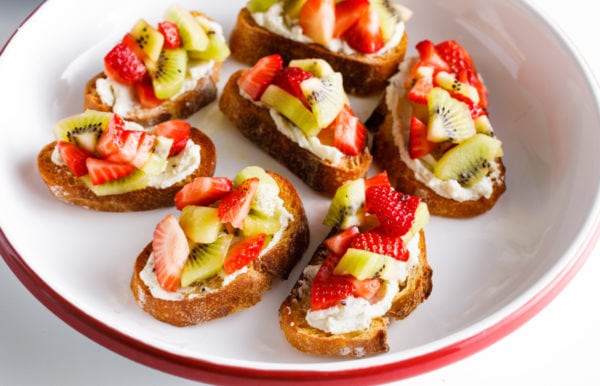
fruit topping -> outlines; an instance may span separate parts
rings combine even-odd
[[[334,38],[338,38],[342,36],[344,32],[357,22],[364,13],[369,12],[369,7],[370,3],[369,0],[346,0],[335,3],[335,26],[333,36]]]
[[[133,84],[142,79],[146,75],[147,71],[145,64],[138,56],[135,51],[126,44],[122,42],[114,46],[104,58],[104,72],[110,77],[121,83],[128,84]]]
[[[55,137],[59,140],[70,142],[75,144],[90,153],[95,153],[98,140],[102,134],[112,116],[110,113],[91,110],[88,110],[80,114],[75,115],[62,119],[55,125],[54,130]]]
[[[216,275],[222,270],[224,260],[233,239],[233,235],[227,234],[223,234],[213,242],[206,244],[200,243],[194,244],[190,251],[181,273],[181,287],[187,287],[199,281],[207,279]]]
[[[318,126],[321,128],[328,126],[338,115],[346,102],[346,97],[343,88],[342,74],[337,72],[320,78],[312,77],[305,80],[300,84],[303,93],[317,121]]]
[[[348,182],[338,188],[333,197],[330,206],[323,222],[324,225],[342,229],[361,224],[364,218],[365,202],[365,188],[364,179],[357,179]]]
[[[260,100],[265,90],[272,82],[275,76],[283,66],[283,60],[279,54],[274,54],[260,58],[253,67],[245,71],[240,77],[238,83],[239,87],[243,91],[255,101]]]
[[[382,35],[382,31],[379,16],[375,10],[370,10],[361,15],[356,23],[344,32],[343,37],[349,46],[360,52],[370,54],[379,51],[384,45],[384,39]]]
[[[301,85],[302,81],[303,81],[314,76],[310,73],[298,67],[286,67],[277,72],[277,73],[273,79],[272,83],[286,91],[299,100],[309,109],[311,108],[302,90]]]
[[[130,32],[140,50],[152,61],[157,61],[164,44],[164,36],[158,30],[154,28],[143,19],[140,19],[134,26]]]
[[[192,242],[205,244],[215,242],[223,228],[223,224],[220,220],[217,208],[205,206],[187,205],[181,211],[179,223],[185,234]]]
[[[363,125],[352,111],[348,105],[344,105],[344,106],[337,116],[331,124],[333,128],[333,146],[335,147],[347,155],[353,156],[361,153],[365,146],[367,135],[366,127]]]
[[[185,79],[187,68],[187,53],[183,48],[177,49],[163,49],[160,54],[155,68],[151,70],[151,74],[153,86],[156,97],[160,99],[168,99],[177,94],[183,85]]]
[[[389,256],[369,251],[350,247],[345,253],[335,267],[333,273],[336,275],[351,275],[359,280],[375,278],[380,278],[386,280],[398,280],[399,261]]]
[[[86,164],[90,180],[93,185],[98,185],[110,181],[119,179],[131,174],[135,169],[134,165],[128,164],[118,163],[91,157],[86,158]]]
[[[231,245],[224,260],[223,270],[226,274],[230,274],[244,267],[256,259],[259,255],[264,245],[266,237],[265,233],[261,233],[238,241]]]
[[[392,257],[398,260],[405,261],[408,259],[408,251],[404,248],[404,244],[402,239],[398,237],[391,237],[375,231],[368,231],[358,235],[351,240],[350,247],[353,248],[368,251]]]
[[[65,141],[57,141],[57,149],[60,154],[62,159],[65,163],[69,169],[76,177],[80,177],[87,174],[88,172],[86,163],[86,159],[92,155],[83,149],[84,148],[79,147],[73,143]]]
[[[308,137],[318,134],[321,129],[314,114],[304,104],[301,100],[293,96],[278,86],[271,84],[265,90],[260,100],[265,104],[272,107],[282,115],[291,121],[295,125]]]
[[[174,197],[175,205],[178,210],[182,210],[186,205],[198,205],[202,206],[209,205],[220,199],[232,191],[232,181],[226,177],[208,177],[202,176],[195,178],[189,183],[184,186]]]
[[[188,258],[189,252],[189,247],[187,239],[177,220],[174,215],[169,214],[156,226],[152,243],[155,267],[155,271],[159,285],[167,291],[175,291],[180,287],[182,270]]]
[[[416,208],[421,201],[418,197],[402,193],[395,190],[390,186],[379,185],[370,187],[365,194],[365,208],[368,213],[372,213],[376,215],[380,225],[379,231],[383,234],[394,236],[401,236],[409,231],[414,221]]]
[[[474,135],[475,133],[475,128],[468,105],[454,98],[445,90],[438,87],[434,87],[427,97],[429,115],[427,140],[434,142],[450,141],[458,143]]]
[[[469,84],[468,83],[460,82],[454,75],[444,71],[439,71],[435,76],[434,85],[439,86],[448,91],[452,94],[458,94],[463,97],[468,98],[469,101],[474,104],[479,104],[479,95],[477,89]]]
[[[182,44],[181,39],[177,25],[175,23],[168,21],[162,21],[158,23],[158,31],[163,35],[164,41],[164,48],[171,49],[180,48]]]
[[[191,124],[183,120],[169,120],[157,124],[154,128],[155,134],[165,137],[173,139],[173,143],[169,152],[169,157],[177,154],[185,148],[190,136]]]
[[[341,256],[345,252],[352,242],[355,236],[356,236],[361,232],[357,226],[352,226],[345,229],[341,232],[337,234],[326,239],[324,243],[328,248],[331,251],[336,254]]]
[[[428,133],[428,129],[427,125],[422,122],[416,117],[412,115],[411,120],[409,138],[409,153],[410,157],[414,159],[422,157],[430,153],[432,149],[436,147],[437,144],[428,140],[427,137]]]
[[[208,37],[203,29],[196,21],[192,15],[188,11],[177,5],[173,5],[165,12],[165,20],[172,22],[176,24],[181,38],[183,49],[191,51],[202,51],[206,49],[209,42]]]
[[[251,205],[260,182],[259,178],[254,177],[243,181],[242,183],[238,185],[228,194],[223,197],[220,202],[218,208],[218,213],[220,218],[223,223],[230,223],[234,227],[240,229],[243,227],[244,218],[248,215]]]
[[[306,0],[299,13],[298,23],[302,29],[304,34],[309,37],[314,41],[320,44],[327,46],[329,42],[333,37],[335,25],[335,0]]]

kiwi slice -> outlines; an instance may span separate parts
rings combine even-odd
[[[479,133],[485,134],[491,136],[495,135],[494,134],[493,128],[489,119],[487,115],[484,114],[474,118],[474,123],[476,132]]]
[[[248,10],[252,13],[259,12],[265,12],[269,10],[273,4],[274,4],[278,2],[278,0],[250,0],[247,5]]]
[[[303,93],[305,96],[317,121],[318,126],[321,128],[327,127],[337,117],[347,100],[343,87],[343,81],[341,73],[335,72],[321,78],[316,77],[312,77],[302,81],[300,85]]]
[[[201,25],[197,22],[190,12],[178,5],[173,5],[167,9],[164,18],[165,20],[170,21],[176,24],[180,33],[183,49],[190,51],[204,51],[207,47],[209,43],[208,37]]]
[[[454,75],[444,71],[441,71],[436,74],[435,79],[436,83],[445,90],[460,94],[466,97],[474,103],[478,104],[480,100],[479,95],[477,89],[468,83],[460,82]]]
[[[71,142],[91,153],[95,153],[96,144],[102,133],[106,127],[111,117],[111,113],[92,110],[86,110],[83,113],[65,118],[56,123],[54,127],[54,133],[57,140],[59,140]]]
[[[334,73],[334,71],[330,64],[326,61],[322,59],[314,58],[308,59],[294,59],[289,62],[288,67],[296,67],[308,72],[315,76],[320,78],[323,77],[328,76]]]
[[[434,175],[438,178],[445,181],[450,180],[456,180],[460,184],[464,186],[471,186],[477,182],[488,173],[492,161],[496,158],[502,156],[502,151],[501,142],[497,138],[482,134],[477,134],[472,137],[464,141],[447,151],[438,161],[434,167]]]
[[[360,178],[346,183],[337,189],[324,220],[323,224],[328,226],[346,229],[352,226],[362,224],[364,219],[365,195],[365,186],[364,179]]]
[[[154,148],[148,160],[141,169],[143,171],[147,174],[153,176],[162,174],[165,170],[168,164],[168,158],[173,141],[173,139],[161,136],[157,136],[155,142]]]
[[[439,87],[434,87],[427,96],[428,115],[429,113],[427,139],[433,142],[437,142],[450,141],[458,143],[475,134],[475,129],[469,107],[464,103],[456,99],[452,98],[449,92]]]
[[[283,9],[284,19],[288,24],[292,24],[294,20],[298,20],[300,12],[303,6],[307,0],[282,0],[283,4]]]
[[[158,60],[160,54],[164,43],[164,36],[143,19],[140,19],[134,26],[131,31],[132,36],[133,36],[138,47],[154,62]]]
[[[196,243],[211,243],[215,241],[223,228],[223,224],[220,220],[217,208],[202,206],[188,205],[183,208],[180,215],[179,223],[187,237],[189,239]]]
[[[222,268],[224,260],[232,240],[234,236],[227,234],[222,234],[212,243],[205,244],[199,243],[193,245],[190,251],[190,254],[186,262],[182,271],[181,282],[181,287],[186,287],[191,285],[198,281],[204,280],[216,275]]]
[[[387,41],[394,35],[397,25],[402,21],[401,15],[396,7],[388,0],[370,0],[370,6],[376,13],[379,18],[381,31],[383,40]]]
[[[85,175],[80,178],[91,191],[98,196],[117,195],[145,188],[148,184],[148,176],[143,171],[136,169],[130,174],[119,179],[113,180],[97,185],[93,185],[88,175]]]
[[[160,54],[156,67],[150,74],[152,79],[153,87],[156,97],[160,99],[168,99],[175,95],[181,90],[186,76],[187,66],[187,52],[183,49],[163,49]]]
[[[206,61],[213,60],[219,62],[225,61],[231,52],[223,35],[217,31],[201,16],[195,16],[195,20],[199,23],[207,35],[208,39],[208,44],[206,49],[202,51],[189,51],[188,54],[190,59]]]
[[[311,111],[305,107],[303,103],[297,98],[276,85],[269,85],[261,97],[261,102],[273,108],[278,112],[285,117],[302,130],[302,131],[307,137],[311,137],[315,135],[320,131],[320,127],[315,117]]]
[[[242,230],[242,235],[245,237],[251,237],[263,233],[267,235],[272,235],[281,229],[281,224],[277,218],[268,216],[263,216],[251,211],[248,216],[244,220]]]
[[[251,178],[255,177],[259,178],[261,184],[268,184],[275,187],[279,190],[278,186],[274,179],[262,168],[258,166],[248,166],[240,170],[234,178],[233,181],[234,186],[238,185],[245,180]]]
[[[398,274],[400,262],[392,257],[360,249],[352,248],[348,248],[334,269],[333,273],[337,275],[344,275],[349,274],[360,280],[371,278],[381,278],[385,280],[391,280],[398,279]]]

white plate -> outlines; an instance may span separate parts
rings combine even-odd
[[[489,88],[491,121],[504,144],[508,189],[493,210],[476,218],[464,220],[433,218],[427,228],[428,256],[434,271],[434,288],[431,297],[404,321],[392,323],[389,333],[390,353],[357,360],[319,358],[300,353],[287,344],[278,327],[277,309],[302,268],[297,266],[288,281],[277,283],[256,307],[200,326],[177,328],[154,320],[135,305],[128,286],[133,262],[141,248],[149,241],[156,222],[173,209],[123,214],[93,212],[59,203],[47,190],[37,173],[36,158],[41,147],[53,140],[52,125],[59,119],[82,111],[82,91],[86,80],[101,70],[102,57],[140,16],[155,23],[169,4],[159,0],[140,2],[118,0],[91,2],[50,0],[37,10],[6,47],[0,59],[1,106],[0,177],[2,181],[0,251],[13,272],[38,299],[71,326],[107,347],[139,362],[181,376],[213,383],[240,381],[248,377],[265,381],[290,383],[310,380],[379,382],[399,379],[442,366],[483,348],[514,330],[553,299],[580,267],[599,233],[600,127],[598,92],[586,67],[557,29],[526,3],[515,1],[404,1],[416,13],[408,25],[411,55],[418,40],[456,39],[469,49]],[[329,202],[308,189],[301,181],[244,139],[213,104],[189,119],[213,138],[218,150],[217,175],[231,176],[244,165],[257,164],[286,175],[298,188],[306,206],[311,228],[311,242],[302,265],[328,230],[320,223]],[[180,1],[182,5],[209,13],[229,32],[244,1],[221,2]],[[378,98],[352,98],[353,107],[364,120]],[[240,64],[230,60],[223,69],[221,85]]]

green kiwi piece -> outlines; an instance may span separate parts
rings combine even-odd
[[[244,220],[242,230],[242,235],[246,237],[251,237],[263,233],[267,235],[272,235],[281,229],[281,224],[277,218],[273,217],[265,217],[261,215],[255,214],[252,210]]]
[[[168,158],[173,141],[173,139],[162,136],[157,136],[155,143],[154,148],[148,160],[141,169],[144,172],[149,175],[157,175],[161,174],[165,171],[168,164]]]
[[[223,35],[214,30],[210,24],[206,22],[204,18],[200,16],[196,16],[195,19],[201,26],[207,35],[209,41],[206,49],[202,51],[187,51],[190,59],[206,61],[211,60],[219,62],[223,62],[230,56],[231,52]]]
[[[130,174],[124,177],[97,185],[93,185],[88,175],[80,177],[81,181],[96,195],[98,196],[117,195],[145,188],[148,184],[148,176],[143,171],[136,169]]]
[[[248,10],[252,13],[259,12],[265,12],[269,10],[273,4],[274,4],[278,2],[278,0],[250,0],[247,5]]]
[[[474,119],[474,123],[476,132],[479,133],[485,134],[490,136],[494,136],[494,133],[493,128],[489,119],[487,115],[480,115]]]
[[[245,180],[251,178],[256,177],[260,179],[260,183],[270,184],[278,189],[278,186],[275,180],[261,167],[252,165],[253,166],[247,166],[245,167],[237,173],[233,180],[234,187],[238,185]]]
[[[392,257],[389,256],[355,248],[348,248],[334,269],[333,273],[337,275],[344,275],[349,274],[360,280],[371,278],[381,278],[385,280],[391,280],[398,279],[398,274],[400,262]]]
[[[131,33],[134,38],[136,43],[140,49],[144,51],[147,56],[153,61],[157,61],[163,47],[164,41],[164,36],[159,31],[154,28],[143,19],[140,19],[134,26],[131,31]]]
[[[445,181],[450,180],[455,180],[460,184],[464,186],[471,186],[477,182],[487,174],[493,160],[498,157],[502,157],[502,149],[500,140],[494,137],[479,133],[464,141],[447,151],[437,162],[434,167],[434,175],[438,178]]]
[[[338,188],[331,202],[327,213],[324,219],[323,224],[328,226],[342,229],[346,229],[352,226],[362,224],[365,213],[365,188],[364,179],[358,179],[348,182]]]
[[[223,224],[218,215],[218,209],[212,207],[191,205],[187,205],[181,211],[179,219],[179,223],[187,237],[187,238],[196,243],[202,243],[207,244],[216,241],[223,228]]]
[[[452,98],[449,92],[439,87],[434,87],[427,96],[428,115],[429,113],[427,139],[433,142],[437,142],[450,141],[458,143],[474,135],[475,129],[469,107],[464,103],[456,99]]]
[[[454,75],[444,71],[441,71],[436,74],[435,79],[436,83],[445,90],[460,94],[466,97],[476,104],[480,102],[479,94],[476,88],[469,84],[468,83],[460,82]]]
[[[261,102],[273,108],[278,112],[285,117],[302,130],[302,131],[308,138],[318,134],[321,128],[318,123],[316,118],[310,110],[297,98],[276,85],[269,85],[261,97]]]
[[[238,185],[243,181],[250,178],[259,178],[260,182],[259,184],[251,206],[251,213],[267,218],[272,218],[276,215],[276,211],[278,207],[279,187],[274,179],[262,168],[258,166],[247,166],[238,172],[238,173],[233,180],[234,187]],[[279,223],[278,219],[273,220]]]
[[[313,75],[320,78],[323,77],[328,76],[334,73],[334,71],[328,62],[322,59],[314,58],[307,59],[294,59],[289,62],[288,67],[297,67],[312,74]]]
[[[187,66],[187,52],[183,49],[163,49],[160,55],[155,69],[150,74],[152,79],[153,87],[156,97],[160,99],[168,99],[177,94],[182,88],[186,76]]]
[[[216,239],[213,243],[199,243],[195,244],[191,247],[190,254],[182,270],[181,283],[182,287],[190,286],[196,282],[210,278],[214,276],[220,272],[222,268],[224,260],[232,240],[234,236],[227,234],[223,234]]]
[[[298,20],[300,12],[303,6],[307,0],[283,0],[283,11],[285,20],[288,24],[292,24],[294,20]]]
[[[165,20],[170,21],[176,24],[178,28],[182,42],[183,48],[188,51],[204,51],[207,47],[209,43],[208,37],[201,25],[197,22],[190,12],[178,5],[173,5],[168,8],[164,16]]]
[[[96,144],[102,133],[106,127],[112,114],[108,112],[102,112],[94,110],[87,110],[82,113],[65,118],[56,123],[54,127],[54,133],[57,140],[72,142],[82,148],[91,153],[95,153]]]
[[[312,77],[301,82],[300,86],[305,97],[308,102],[320,128],[326,127],[333,122],[347,101],[346,95],[343,88],[343,81],[341,73],[335,72],[322,78]]]
[[[398,11],[389,0],[370,0],[370,4],[371,8],[375,11],[379,18],[383,40],[387,41],[394,35],[397,25],[402,21],[401,15]]]

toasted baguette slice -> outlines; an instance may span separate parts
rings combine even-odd
[[[247,271],[237,276],[227,285],[223,287],[220,278],[208,280],[196,285],[196,295],[177,300],[167,300],[153,296],[151,290],[140,276],[152,251],[152,243],[148,244],[136,259],[131,280],[131,289],[138,304],[148,313],[159,320],[177,326],[187,326],[207,322],[214,319],[223,317],[254,305],[260,301],[264,292],[270,289],[274,277],[286,279],[295,265],[301,258],[309,243],[309,231],[307,219],[300,197],[291,183],[276,173],[268,172],[276,181],[280,189],[280,196],[284,201],[284,206],[293,217],[279,242],[265,254],[251,264]],[[203,292],[203,288],[211,289]]]
[[[139,211],[148,210],[163,207],[173,206],[173,200],[175,195],[183,186],[194,178],[200,176],[211,176],[214,172],[216,164],[216,149],[211,139],[198,129],[192,128],[190,135],[190,139],[200,146],[201,163],[194,173],[188,176],[183,180],[165,189],[161,189],[150,187],[121,194],[115,195],[98,196],[94,193],[79,179],[75,177],[66,165],[58,166],[52,160],[52,154],[56,145],[56,141],[48,144],[40,151],[37,162],[40,174],[51,193],[64,202],[94,210],[116,212]]]
[[[312,283],[312,278],[302,273],[289,295],[282,303],[279,310],[279,319],[281,328],[286,338],[292,346],[299,350],[307,353],[325,356],[341,356],[358,358],[389,351],[387,340],[387,329],[390,319],[402,319],[406,317],[422,302],[427,299],[432,289],[432,270],[427,260],[424,230],[420,230],[419,235],[419,263],[412,268],[405,282],[401,284],[400,292],[395,296],[391,308],[384,317],[373,318],[370,327],[365,330],[339,334],[333,334],[322,331],[309,325],[306,320],[306,315],[310,307],[310,290]],[[320,265],[327,256],[328,252],[327,248],[321,243],[308,265]]]
[[[342,73],[344,77],[344,87],[348,93],[359,95],[367,95],[382,90],[386,86],[388,78],[396,72],[399,64],[403,60],[407,45],[407,37],[406,32],[397,46],[381,55],[346,54],[333,52],[321,45],[301,43],[273,33],[257,24],[247,8],[242,8],[239,13],[236,24],[230,35],[229,45],[232,53],[232,57],[246,64],[253,65],[259,58],[275,53],[279,53],[286,63],[293,59],[310,58],[316,57],[324,59],[331,65],[334,70]]]
[[[302,148],[279,131],[267,108],[260,107],[241,95],[238,82],[243,70],[240,70],[233,74],[225,85],[219,101],[219,106],[221,110],[236,127],[248,138],[302,179],[308,185],[315,190],[332,196],[344,182],[365,176],[370,165],[372,158],[366,146],[362,153],[356,156],[345,156],[340,164],[334,165],[322,160],[309,151]]]

